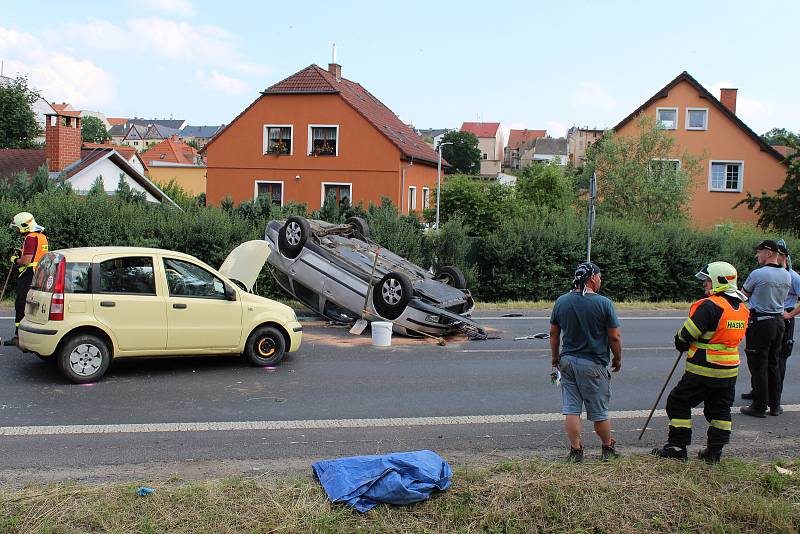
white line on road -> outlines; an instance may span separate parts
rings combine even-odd
[[[529,316],[519,317],[485,316],[473,316],[472,319],[476,321],[491,320],[549,320],[551,316]],[[676,320],[685,319],[687,316],[633,316],[629,317],[619,316],[619,320]]]
[[[466,353],[480,353],[503,352],[550,352],[551,349],[547,348],[529,348],[521,345],[519,348],[509,349],[476,349],[458,350],[453,352]],[[634,351],[649,350],[675,350],[674,346],[650,347],[632,347],[626,346],[625,349],[626,354]]]
[[[429,426],[549,422],[562,420],[563,415],[559,413],[542,413],[538,414],[523,414],[476,416],[359,419],[274,421],[165,423],[86,425],[30,426],[0,427],[0,436],[64,435],[73,434],[108,434],[131,433],[231,431],[264,430],[269,431],[292,430],[314,430],[348,428],[367,428]],[[650,410],[611,411],[609,414],[612,419],[646,418]],[[800,405],[784,405],[785,412],[800,412]],[[665,410],[656,410],[654,417],[666,417]],[[697,415],[702,413],[702,409],[694,409],[693,414]]]

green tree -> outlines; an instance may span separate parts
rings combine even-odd
[[[91,116],[82,117],[82,122],[81,133],[83,142],[88,143],[103,143],[110,138],[106,129],[103,123],[99,118]]]
[[[493,180],[487,181],[464,175],[450,176],[442,186],[440,209],[441,225],[452,218],[459,218],[468,229],[470,235],[475,236],[487,234],[499,228],[509,220],[522,214],[523,210],[522,206],[517,199],[513,188]],[[435,217],[435,209],[424,211],[430,223]]]
[[[800,134],[792,132],[784,128],[773,128],[761,136],[764,141],[771,145],[783,145],[787,146],[794,141],[795,145],[800,141]]]
[[[575,202],[575,196],[572,183],[572,178],[566,175],[564,167],[554,163],[549,165],[535,164],[527,167],[518,174],[516,185],[517,193],[521,199],[536,206],[552,209],[561,210],[567,208]]]
[[[26,78],[21,76],[6,84],[0,84],[0,148],[34,148],[38,146],[36,139],[41,133],[41,129],[38,124],[32,106],[40,96],[36,91],[28,87]]]
[[[587,153],[589,164],[585,166],[585,173],[596,171],[598,178],[599,212],[615,216],[628,216],[638,218],[650,223],[659,223],[673,219],[686,219],[688,206],[694,188],[694,179],[701,171],[700,157],[685,151],[681,154],[674,137],[656,123],[653,117],[641,114],[637,122],[638,133],[632,136],[622,136],[609,131],[599,143],[591,146]]]
[[[777,230],[788,230],[800,235],[800,142],[788,138],[788,146],[794,148],[795,152],[786,158],[787,168],[786,178],[782,186],[776,190],[774,195],[768,195],[766,191],[762,191],[761,195],[755,196],[749,191],[746,197],[736,205],[744,204],[758,215],[758,225],[765,229],[773,228]]]
[[[478,147],[478,138],[470,132],[452,131],[443,135],[441,143],[453,143],[448,145],[442,146],[441,152],[442,156],[452,167],[448,172],[460,174],[469,174],[474,175],[480,172],[481,151]]]

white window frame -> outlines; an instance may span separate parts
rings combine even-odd
[[[408,191],[409,199],[408,209],[409,213],[417,209],[417,196],[416,198],[417,190],[417,186],[409,186]]]
[[[336,145],[334,157],[338,157],[339,153],[340,130],[338,124],[309,124],[308,127],[307,150],[307,155],[312,156],[313,158],[312,148],[313,144],[312,133],[313,128],[336,128]],[[325,157],[330,157],[328,156],[322,156]]]
[[[430,188],[428,187],[423,187],[422,190],[423,209],[428,209],[430,206]]]
[[[294,147],[295,144],[294,139],[293,125],[289,124],[263,124],[263,154],[266,155],[276,154],[268,152],[269,143],[268,132],[268,128],[290,128],[290,150],[288,155],[293,155]]]
[[[285,185],[285,181],[275,180],[254,180],[254,200],[258,198],[258,184],[281,184],[281,193],[280,206],[283,207],[284,205]]]
[[[679,127],[679,107],[656,107],[656,120],[657,124],[661,125],[664,129],[669,130],[677,130]],[[675,111],[675,123],[673,128],[668,128],[662,125],[661,120],[659,116],[660,111]]]
[[[353,183],[341,182],[321,182],[321,198],[320,207],[324,206],[325,196],[325,186],[328,185],[345,186],[349,186],[350,190],[350,205],[353,206]]]
[[[703,131],[708,129],[708,121],[709,117],[708,108],[686,108],[685,121],[685,130],[693,130],[697,131],[701,130]],[[704,125],[701,127],[690,127],[690,121],[689,119],[690,111],[705,111],[705,116]]]
[[[743,191],[744,173],[744,160],[709,160],[708,181],[708,190],[711,192],[726,192],[739,193]],[[738,164],[740,169],[739,176],[738,189],[713,188],[712,184],[713,172],[713,164]]]

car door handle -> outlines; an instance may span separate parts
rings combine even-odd
[[[187,304],[183,303],[175,303],[171,306],[175,309],[185,309],[187,308]]]
[[[113,301],[101,301],[100,304],[101,307],[115,307],[116,303]]]

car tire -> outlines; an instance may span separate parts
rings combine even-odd
[[[249,337],[245,347],[244,355],[252,365],[260,367],[275,365],[283,359],[286,351],[286,344],[285,339],[279,330],[273,327],[265,326],[261,326],[254,330]]]
[[[290,216],[278,233],[278,244],[280,252],[286,257],[292,259],[296,258],[302,250],[310,234],[310,226],[308,222],[305,218],[298,216]]]
[[[380,316],[392,320],[397,319],[405,310],[413,295],[413,286],[409,277],[403,273],[397,272],[389,272],[373,287],[373,306]]]
[[[461,270],[454,266],[444,266],[439,270],[434,278],[438,281],[458,289],[466,289],[467,285],[465,276]]]
[[[351,217],[346,220],[346,224],[353,226],[356,231],[360,236],[363,241],[367,241],[370,236],[370,231],[367,221],[360,217]]]
[[[60,349],[57,358],[58,367],[62,374],[70,381],[77,384],[89,383],[96,381],[104,375],[108,368],[111,360],[111,355],[107,344],[97,336],[89,334],[79,334],[68,339]]]

